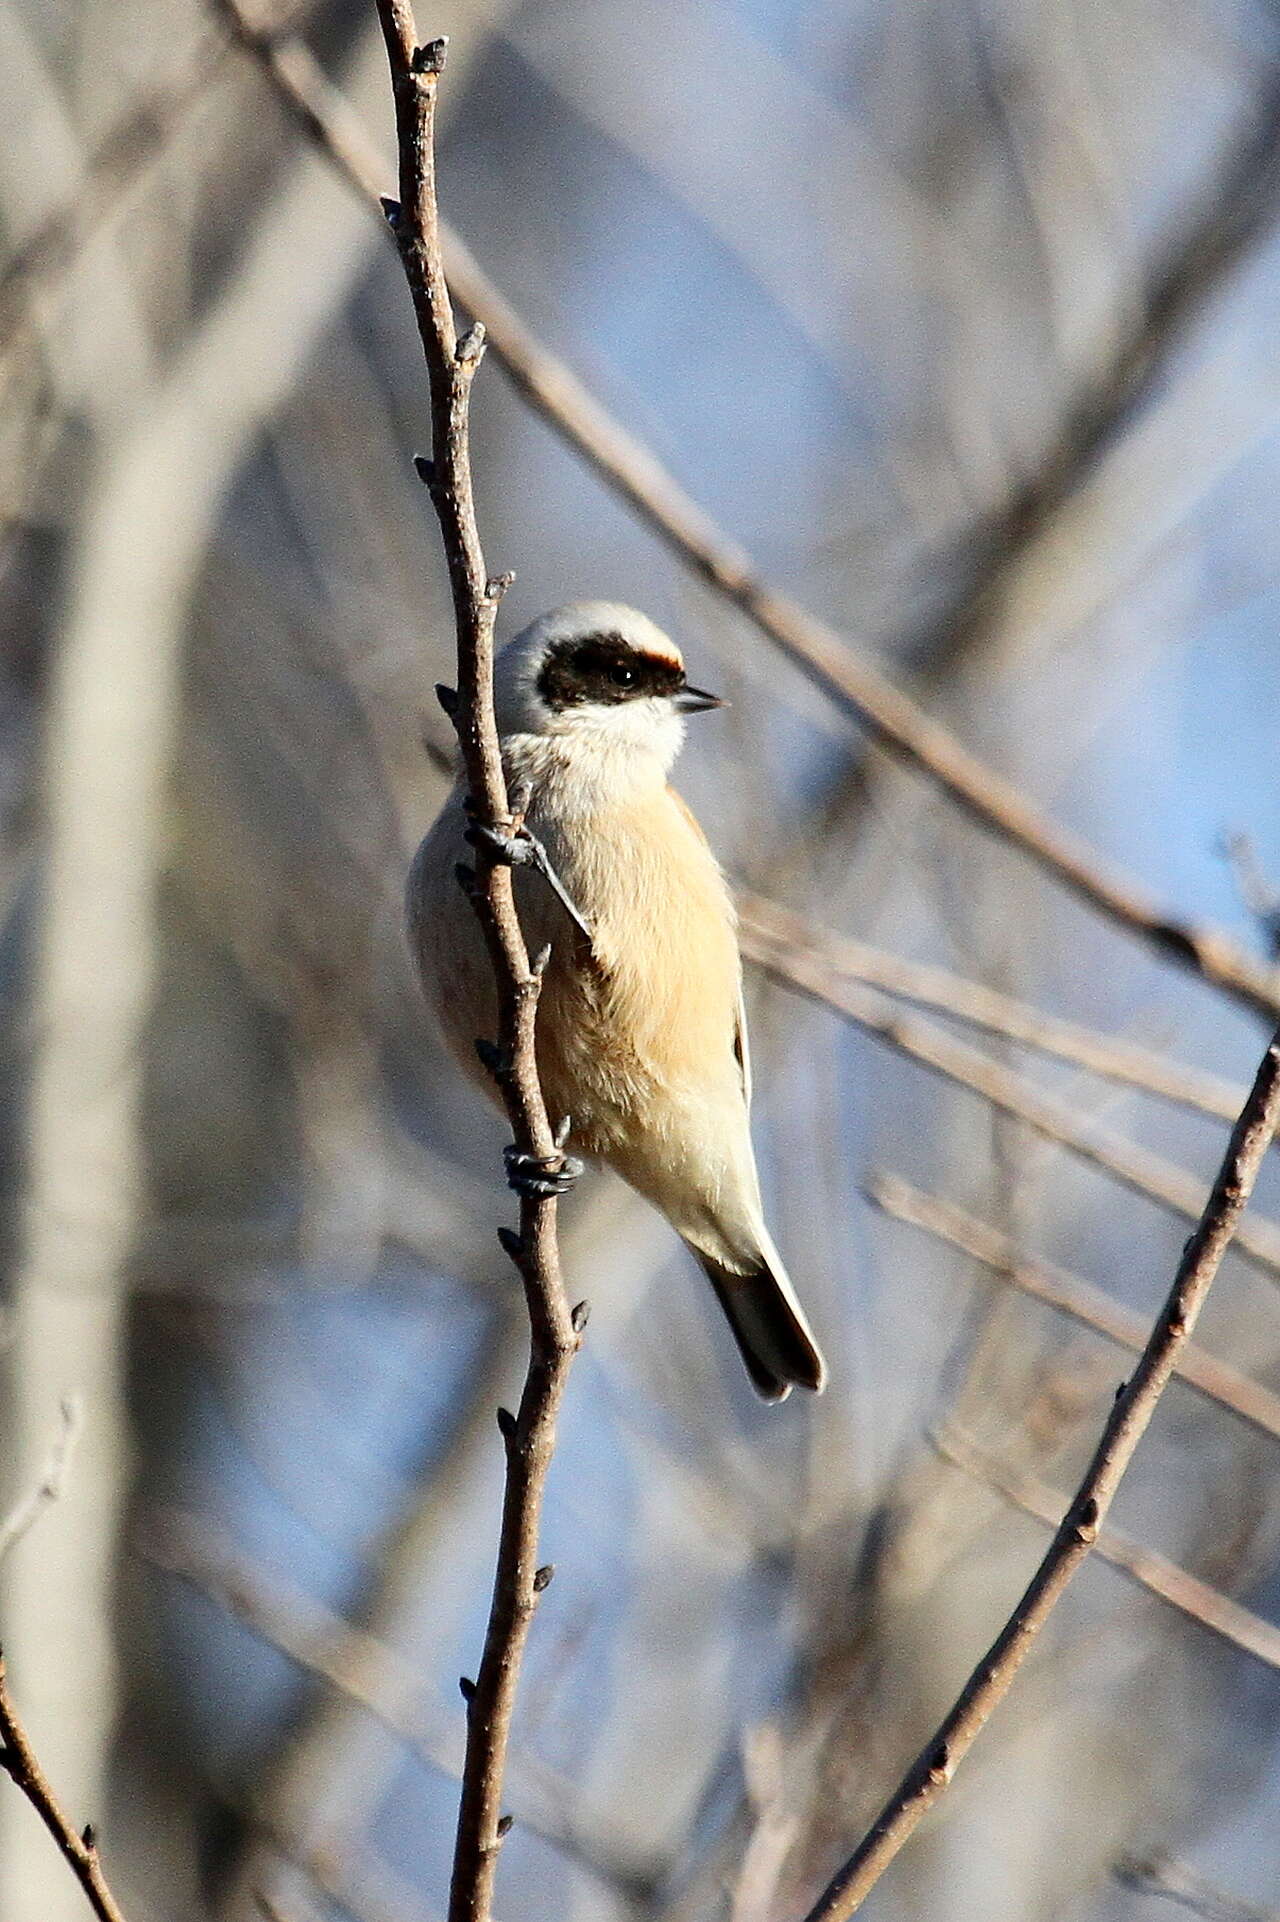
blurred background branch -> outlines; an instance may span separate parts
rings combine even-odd
[[[755,1410],[663,1224],[601,1177],[562,1208],[566,1270],[595,1306],[546,1517],[546,1557],[576,1571],[542,1599],[510,1775],[509,1920],[767,1922],[804,1912],[841,1848],[932,1727],[1041,1542],[1042,1525],[937,1461],[927,1436],[957,1433],[1007,1477],[1070,1488],[1115,1385],[1116,1348],[1148,1322],[1257,1051],[1257,1010],[1276,996],[1267,894],[1277,855],[1275,171],[1276,21],[1263,5],[792,4],[450,0],[418,23],[452,38],[440,162],[449,207],[504,289],[451,237],[451,284],[507,372],[477,392],[476,474],[482,523],[518,571],[502,632],[571,595],[610,593],[645,607],[732,703],[677,771],[743,892],[749,940],[806,975],[805,991],[751,967],[758,1148],[778,1237],[833,1358],[833,1388],[816,1409]],[[0,503],[0,1119],[6,1271],[1,1515],[41,1483],[62,1396],[80,1396],[85,1426],[62,1495],[3,1560],[1,1608],[33,1741],[68,1804],[96,1821],[131,1915],[374,1922],[438,1912],[457,1782],[377,1711],[388,1676],[417,1676],[409,1710],[456,1768],[490,1546],[459,1523],[500,1499],[492,1411],[519,1383],[521,1305],[488,1241],[498,1134],[438,1054],[400,950],[400,877],[450,773],[422,756],[424,686],[452,678],[447,586],[408,459],[425,441],[420,360],[376,197],[393,179],[384,58],[365,6],[133,0],[66,10],[0,6]],[[1276,1887],[1276,1676],[1101,1561],[1083,1574],[968,1768],[872,1900],[877,1920],[1153,1922],[1175,1897],[1113,1875],[1117,1860],[1178,1864],[1199,1898],[1265,1912]],[[1274,1420],[1280,1348],[1274,1280],[1234,1254],[1124,1491],[1116,1523],[1267,1626],[1280,1606]],[[1143,895],[1132,938],[940,798],[959,741],[985,818],[1008,788],[1094,877],[1135,874],[1210,944],[1188,952]],[[84,1900],[19,1797],[0,1805],[2,1922],[73,1922]],[[132,1551],[177,1513],[198,1579]],[[881,751],[856,713],[863,695],[917,747],[924,763]],[[1280,1178],[1260,1176],[1254,1256],[1270,1257]]]
[[[876,1883],[942,1793],[1008,1689],[1070,1581],[1095,1544],[1117,1490],[1194,1327],[1247,1203],[1280,1119],[1280,1029],[1265,1054],[1195,1231],[1188,1239],[1169,1294],[1142,1349],[1132,1375],[1122,1383],[1084,1475],[1057,1523],[1050,1546],[1007,1620],[966,1681],[954,1703],[864,1837],[812,1908],[807,1922],[842,1922],[861,1908]],[[1222,1632],[1226,1616],[1221,1600],[1200,1590],[1196,1615]],[[1248,1638],[1250,1651],[1274,1661],[1275,1646],[1262,1627]],[[1245,1641],[1248,1625],[1238,1617],[1231,1620],[1231,1640]],[[1166,1596],[1177,1586],[1166,1564],[1160,1575]],[[1151,1561],[1144,1573],[1148,1586],[1156,1585]],[[1113,1555],[1124,1552],[1113,1539]]]

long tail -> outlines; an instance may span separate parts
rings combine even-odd
[[[772,1247],[758,1256],[756,1266],[735,1272],[689,1242],[692,1251],[709,1278],[727,1318],[753,1384],[764,1399],[774,1403],[786,1398],[793,1384],[820,1393],[827,1379],[825,1362],[781,1262]]]

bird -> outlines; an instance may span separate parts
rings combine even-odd
[[[751,1078],[735,912],[726,878],[691,811],[667,781],[690,716],[723,706],[719,698],[689,684],[680,649],[651,619],[633,608],[603,600],[572,603],[535,619],[498,653],[494,666],[495,713],[506,779],[525,815],[519,836],[478,829],[461,775],[411,863],[406,895],[409,944],[427,998],[461,1067],[492,1095],[496,1090],[476,1045],[496,1032],[496,988],[483,934],[456,878],[480,838],[513,866],[517,909],[530,953],[549,943],[535,1027],[537,1065],[548,1115],[567,1120],[568,1179],[580,1172],[582,1156],[607,1165],[665,1216],[710,1279],[755,1389],[768,1402],[781,1402],[795,1385],[820,1392],[827,1376],[823,1357],[765,1223],[749,1124]],[[509,1149],[512,1186],[538,1180]]]

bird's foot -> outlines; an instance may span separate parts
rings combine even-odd
[[[545,859],[545,852],[535,836],[522,824],[514,823],[508,828],[481,822],[472,815],[465,833],[465,838],[471,845],[484,848],[496,863],[512,867],[540,866],[540,858]]]
[[[537,1156],[523,1153],[510,1143],[503,1151],[508,1184],[520,1197],[540,1200],[558,1197],[566,1193],[584,1172],[584,1163],[577,1158],[558,1152],[550,1156]]]
[[[511,867],[531,867],[543,876],[574,923],[590,943],[592,938],[591,927],[560,879],[543,844],[523,822],[523,806],[519,806],[510,827],[496,826],[478,820],[469,799],[466,805],[469,821],[465,837],[470,844],[486,849],[492,860]]]

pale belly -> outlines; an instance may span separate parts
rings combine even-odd
[[[516,874],[517,904],[529,949],[551,946],[535,1032],[540,1076],[552,1125],[569,1116],[575,1149],[610,1163],[642,1190],[652,1186],[644,1167],[681,1159],[687,1135],[705,1137],[708,1110],[745,1114],[736,1041],[740,970],[729,901],[717,864],[676,798],[663,791],[659,800],[566,827],[545,817],[532,819],[565,885],[594,932],[589,946],[541,876],[524,870]],[[453,877],[455,863],[469,858],[460,810],[453,803],[420,850],[411,930],[426,988],[462,1066],[493,1094],[475,1051],[476,1038],[493,1039],[496,1026],[492,969],[478,926]]]

